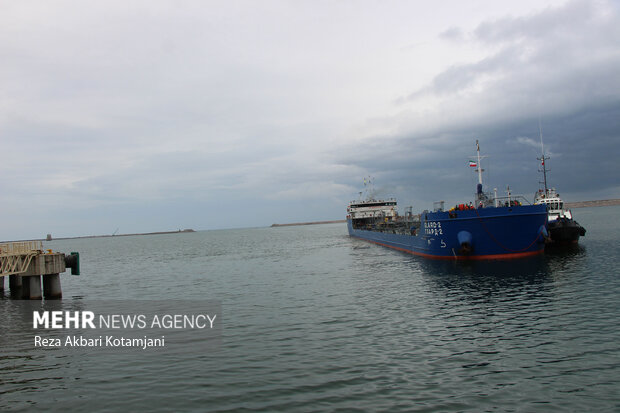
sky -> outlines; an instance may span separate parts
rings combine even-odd
[[[468,164],[479,140],[483,158],[485,189],[524,195],[531,200],[540,180],[541,131],[550,170],[548,180],[566,201],[620,198],[620,3],[616,1],[491,0],[453,1],[188,1],[126,1],[0,0],[0,240],[111,234],[190,229],[198,230],[268,226],[274,223],[344,219],[347,204],[364,190],[364,177],[372,177],[378,197],[397,197],[400,208],[431,209],[434,201],[444,200],[448,205],[472,200],[478,178]]]

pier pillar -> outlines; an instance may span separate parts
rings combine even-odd
[[[60,280],[60,276],[57,272],[56,274],[50,274],[43,276],[43,290],[45,299],[58,299],[62,298],[61,284]]]
[[[0,277],[0,293],[4,291],[4,284],[5,286],[4,278],[6,277]]]
[[[20,280],[21,288],[21,295],[22,299],[29,299],[30,297],[30,286],[29,277],[27,278],[22,279],[21,276],[18,276]]]
[[[10,275],[9,278],[9,287],[11,290],[18,289],[22,287],[22,281],[20,276],[18,275]]]
[[[19,297],[21,293],[22,287],[22,280],[20,276],[18,275],[10,275],[9,278],[9,283],[10,293],[12,297]]]
[[[25,276],[22,282],[22,298],[25,299],[38,300],[42,299],[41,286],[41,276],[36,275],[34,276]]]

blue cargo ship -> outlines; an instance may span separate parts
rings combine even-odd
[[[482,173],[480,149],[477,141],[477,162],[470,162],[470,166],[476,166],[479,180],[474,203],[461,204],[447,211],[443,207],[443,202],[437,203],[434,211],[425,211],[420,214],[414,215],[409,207],[404,216],[398,215],[396,199],[376,200],[371,191],[366,200],[352,201],[347,208],[347,220],[349,235],[405,252],[430,258],[449,259],[497,259],[516,258],[543,253],[546,238],[547,210],[545,205],[524,205],[520,198],[509,195],[505,197],[484,193],[482,189]]]

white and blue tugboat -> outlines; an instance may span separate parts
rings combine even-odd
[[[542,157],[537,159],[541,161],[543,177],[543,183],[544,187],[535,194],[534,204],[539,205],[546,205],[548,216],[547,230],[548,234],[547,245],[552,246],[570,245],[578,242],[580,236],[584,236],[587,230],[573,219],[571,210],[564,208],[564,203],[554,188],[548,188],[546,174],[548,171],[544,162],[550,158],[545,157],[541,133],[541,139]]]

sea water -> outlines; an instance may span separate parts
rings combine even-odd
[[[620,411],[620,207],[574,209],[576,220],[588,230],[578,247],[529,259],[467,263],[429,260],[347,237],[346,224],[208,231],[161,235],[45,241],[44,247],[63,252],[79,251],[82,275],[62,274],[63,308],[117,312],[122,307],[147,312],[156,304],[168,309],[187,303],[209,303],[219,310],[218,343],[205,342],[191,331],[162,348],[114,349],[35,346],[33,328],[15,320],[23,302],[9,298],[8,286],[0,302],[0,411],[52,410],[117,411],[467,411]]]

